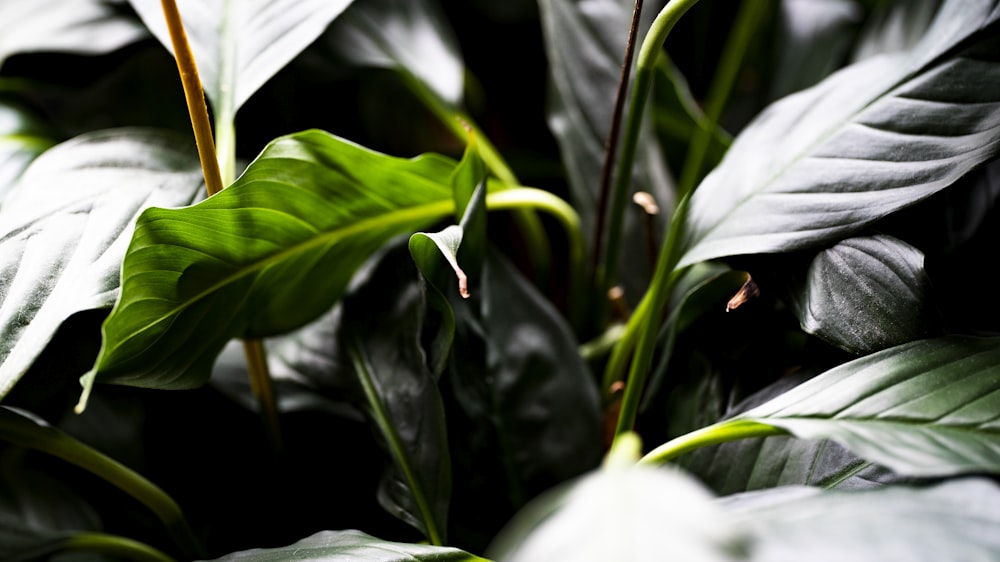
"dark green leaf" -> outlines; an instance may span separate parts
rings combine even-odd
[[[89,377],[126,384],[165,388],[189,388],[205,383],[218,352],[234,337],[263,337],[290,331],[318,317],[343,295],[355,270],[389,239],[431,224],[453,211],[448,179],[455,164],[446,158],[430,155],[408,160],[378,154],[320,131],[307,131],[273,141],[234,185],[195,206],[182,209],[149,209],[141,216],[123,267],[123,292],[105,326],[102,353]]]
[[[314,560],[351,562],[361,560],[376,562],[392,562],[415,561],[446,562],[481,561],[483,559],[454,548],[383,541],[360,531],[351,530],[347,531],[323,531],[286,547],[263,549],[257,549],[233,553],[217,559],[221,562],[276,562],[296,560]]]
[[[1000,338],[956,337],[918,341],[885,350],[839,366],[816,377],[764,404],[736,417],[732,421],[754,421],[783,429],[800,438],[832,438],[865,459],[881,464],[904,476],[939,476],[971,472],[1000,473]]]
[[[220,0],[178,0],[178,6],[206,94],[216,109],[232,115],[266,82],[322,34],[330,22],[351,4],[352,0],[242,0],[235,2]],[[173,52],[160,1],[155,0],[130,0],[143,21],[164,46]]]
[[[0,330],[4,334],[0,346],[0,397],[5,395],[40,353],[64,320],[78,311],[112,306],[117,296],[121,261],[138,212],[150,205],[187,205],[203,195],[200,170],[193,144],[172,134],[142,129],[118,129],[85,135],[56,146],[37,159],[24,174],[16,190],[10,193],[0,209],[0,291],[3,296],[0,311]]]
[[[995,531],[1000,523],[1000,491],[994,482],[983,479],[955,480],[927,488],[891,487],[867,491],[788,494],[777,490],[779,496],[769,506],[767,500],[775,491],[752,494],[754,502],[727,501],[731,513],[748,528],[753,540],[751,561],[778,562],[807,560],[819,562],[904,560],[913,562],[964,561],[968,562],[993,560],[1000,556],[1000,536]]]
[[[464,69],[458,44],[440,8],[438,0],[365,0],[354,3],[332,24],[324,35],[323,42],[340,57],[354,64],[395,69],[421,81],[442,100],[454,107],[461,104],[463,93],[463,77]]]
[[[392,460],[379,489],[379,502],[392,514],[418,529],[435,544],[444,544],[447,528],[447,518],[452,486],[450,460],[444,409],[436,378],[430,369],[421,342],[425,304],[416,269],[403,251],[389,252],[377,265],[365,283],[344,300],[339,346],[352,366],[353,402],[365,410]]]
[[[709,175],[693,195],[683,238],[685,252],[678,265],[738,254],[789,251],[840,239],[887,215],[933,195],[1000,152],[1000,86],[1000,41],[989,25],[1000,18],[1000,11],[991,2],[955,0],[946,3],[922,41],[909,52],[873,58],[840,71],[815,87],[776,102],[743,131],[720,166]]]
[[[90,54],[100,54],[112,51],[145,37],[147,32],[138,21],[123,12],[116,2],[107,0],[37,0],[30,2],[7,1],[0,3],[0,22],[4,22],[4,32],[0,36],[0,67],[9,56],[19,53],[51,51]]]
[[[555,489],[538,498],[521,511],[496,539],[486,554],[491,558],[514,562],[539,562],[553,560],[593,561],[658,559],[697,562],[717,562],[745,560],[745,541],[741,530],[698,482],[680,471],[640,467],[607,468]]]
[[[882,235],[850,238],[818,253],[809,266],[804,288],[794,295],[794,304],[803,330],[852,353],[862,355],[911,341],[925,336],[924,308],[929,290],[922,252],[898,239]]]

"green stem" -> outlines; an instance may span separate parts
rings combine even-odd
[[[188,558],[203,555],[202,548],[189,527],[179,506],[164,491],[129,468],[55,428],[35,421],[10,409],[0,407],[0,438],[16,445],[37,450],[52,455],[86,470],[116,486],[148,507],[163,523],[171,536]]]
[[[423,521],[428,540],[434,545],[443,546],[443,540],[437,527],[434,515],[419,480],[416,475],[393,423],[378,394],[374,384],[368,363],[362,356],[357,346],[353,344],[348,350],[351,361],[365,394],[374,419],[406,481]]]
[[[720,422],[673,439],[651,451],[641,458],[639,462],[647,464],[657,463],[661,464],[671,460],[687,452],[703,447],[741,439],[782,435],[788,435],[785,430],[770,425],[750,420],[734,419]]]
[[[499,152],[481,129],[468,114],[452,107],[433,92],[420,80],[411,74],[403,72],[404,82],[414,95],[462,142],[467,142],[469,130],[475,135],[481,156],[489,169],[506,188],[520,185],[520,181]],[[548,240],[543,226],[535,214],[525,211],[520,211],[515,214],[515,218],[526,242],[525,246],[534,271],[542,281],[547,278],[551,255]]]
[[[673,27],[685,12],[696,4],[699,0],[670,0],[654,20],[642,43],[636,62],[636,74],[624,133],[621,153],[617,166],[616,179],[612,193],[605,260],[595,279],[595,285],[603,296],[616,283],[618,255],[624,220],[624,212],[632,177],[631,172],[634,163],[643,114],[655,73],[656,62],[661,53],[663,44]]]
[[[677,188],[678,197],[683,197],[693,190],[696,183],[701,177],[706,153],[715,129],[731,93],[746,53],[756,30],[770,8],[769,2],[755,1],[743,1],[732,31],[729,35],[717,70],[709,89],[705,106],[705,125],[695,128]]]
[[[83,552],[109,555],[117,559],[139,562],[176,562],[173,558],[158,550],[146,544],[126,538],[102,533],[81,532],[65,538],[58,539],[52,542],[26,552],[18,552],[7,562],[27,562],[32,560],[49,559],[59,554]]]

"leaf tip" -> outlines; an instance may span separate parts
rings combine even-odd
[[[734,310],[751,299],[759,296],[760,292],[759,288],[750,276],[748,275],[746,281],[738,292],[727,302],[726,311],[727,312]]]

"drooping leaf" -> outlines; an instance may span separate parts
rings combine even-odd
[[[973,472],[1000,473],[1000,339],[952,336],[912,342],[863,357],[830,370],[762,405],[722,423],[757,422],[780,428],[800,438],[833,438],[861,457],[885,466],[904,476],[941,476]]]
[[[100,54],[110,52],[147,36],[146,30],[133,16],[129,16],[115,0],[37,0],[30,2],[7,1],[0,3],[0,21],[4,22],[4,33],[0,35],[0,67],[9,56],[19,53],[51,51],[90,54]]]
[[[0,348],[0,398],[6,395],[47,344],[64,320],[79,311],[112,306],[117,295],[121,262],[138,213],[149,205],[180,206],[200,199],[204,190],[195,148],[186,139],[167,133],[141,129],[119,129],[86,134],[56,146],[34,161],[0,208],[0,330],[4,334]]]
[[[390,459],[379,489],[378,500],[387,511],[418,529],[434,544],[444,544],[446,540],[448,511],[452,489],[450,456],[442,397],[421,343],[425,308],[424,295],[418,282],[416,269],[404,251],[390,252],[376,264],[366,282],[344,300],[338,346],[346,356],[344,361],[351,364],[353,402],[367,413]]]
[[[340,57],[354,64],[394,69],[421,81],[442,100],[454,107],[460,106],[463,95],[463,76],[464,70],[458,43],[441,10],[438,0],[363,0],[352,4],[329,28],[323,38],[323,44]]]
[[[697,481],[680,471],[633,466],[626,468],[609,467],[562,486],[538,498],[517,514],[486,552],[489,558],[513,562],[541,562],[547,560],[593,561],[658,559],[709,562],[737,561],[745,559],[747,544],[742,530]]]
[[[245,0],[237,1],[215,0],[178,0],[178,6],[206,94],[217,111],[225,111],[232,115],[266,82],[315,40],[344,9],[351,4],[352,0]],[[173,52],[160,2],[156,0],[129,0],[145,24],[163,45]]]
[[[375,562],[394,562],[402,560],[442,562],[470,562],[485,560],[455,548],[384,541],[360,531],[349,530],[347,531],[322,531],[288,546],[276,548],[257,549],[234,553],[215,559],[220,562],[277,562],[287,560],[316,560],[349,562],[360,560]]]
[[[451,212],[453,205],[447,182],[455,163],[443,157],[427,155],[413,159],[401,159],[379,154],[319,131],[308,131],[276,139],[232,186],[197,205],[181,209],[148,209],[140,218],[123,267],[123,291],[104,327],[102,352],[85,383],[91,384],[94,377],[109,382],[164,388],[191,388],[207,380],[214,359],[231,337],[266,337],[295,329],[320,316],[342,296],[355,270],[392,237],[425,227]]]
[[[924,270],[924,255],[916,248],[898,239],[882,235],[849,238],[817,254],[809,266],[804,287],[793,295],[793,302],[803,330],[857,355],[862,355],[911,341],[925,336],[924,307],[929,291],[928,280]]]
[[[547,112],[549,126],[559,144],[572,202],[580,216],[583,231],[589,233],[594,230],[605,151],[629,28],[625,4],[616,0],[542,0],[538,1],[550,71],[550,87]],[[631,272],[621,279],[628,297],[635,303],[648,284],[650,265],[647,258],[645,225],[646,215],[637,205],[627,205],[619,271]],[[650,193],[661,209],[658,222],[668,215],[674,204],[671,179],[662,159],[659,144],[650,127],[642,133],[633,173],[634,190]]]
[[[1000,87],[1000,42],[994,30],[1000,11],[991,1],[947,1],[921,42],[908,52],[870,59],[842,70],[812,88],[774,103],[743,131],[719,167],[710,174],[692,196],[679,266],[731,255],[789,251],[840,239],[902,208],[926,199],[1000,153]]]
[[[824,562],[849,560],[861,562],[878,562],[886,560],[904,560],[918,562],[991,560],[1000,556],[1000,539],[995,531],[1000,521],[1000,493],[995,482],[984,479],[963,479],[924,488],[895,486],[875,490],[788,494],[788,488],[748,494],[749,498],[726,498],[725,504],[732,517],[746,526],[753,542],[751,561],[778,562],[806,560]]]
[[[13,187],[17,180],[30,163],[40,154],[56,143],[56,137],[42,121],[38,115],[12,97],[4,96],[0,98],[0,202]]]

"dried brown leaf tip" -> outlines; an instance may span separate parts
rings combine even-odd
[[[759,288],[749,275],[746,281],[741,288],[728,302],[726,308],[726,312],[729,312],[737,308],[751,299],[759,296],[760,292]]]

